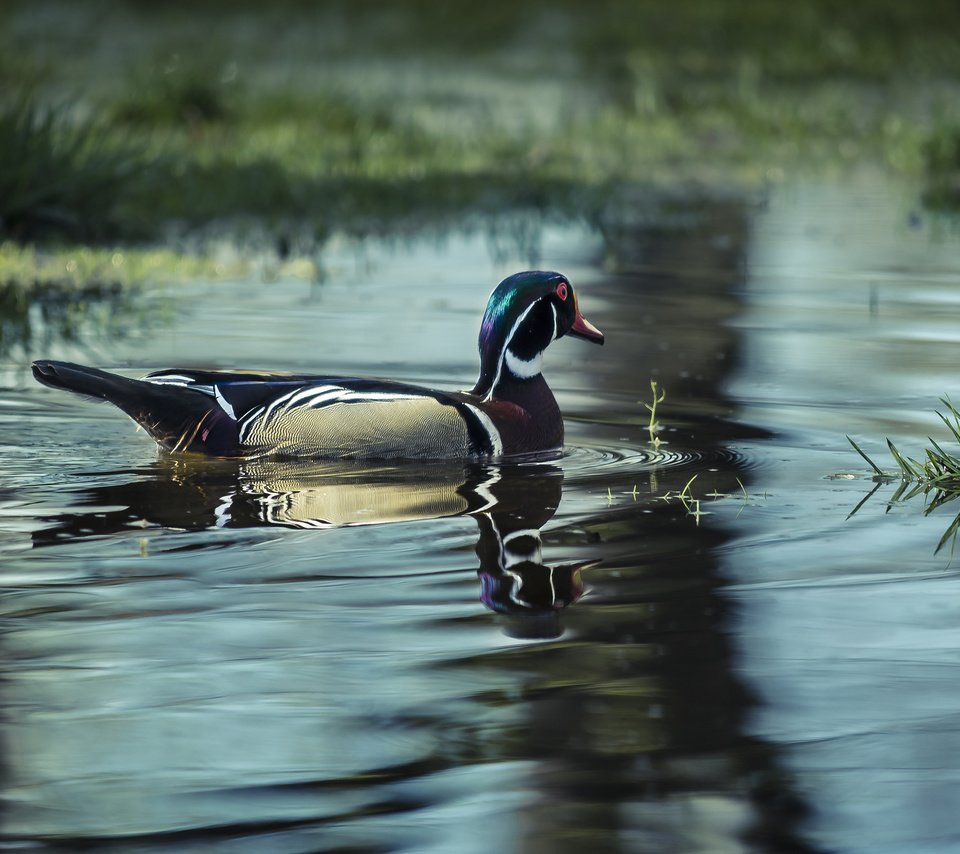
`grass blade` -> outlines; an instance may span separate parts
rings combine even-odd
[[[904,477],[920,480],[924,479],[925,473],[923,467],[916,461],[905,457],[901,454],[891,440],[887,439],[888,447],[898,466],[900,467]]]
[[[877,476],[881,477],[885,477],[887,476],[873,461],[856,443],[848,434],[846,438],[853,448],[871,467]]]

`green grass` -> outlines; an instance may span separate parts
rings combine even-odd
[[[906,456],[888,439],[887,444],[893,459],[899,471],[900,478],[906,482],[913,482],[925,489],[935,488],[952,491],[960,495],[960,454],[945,450],[935,439],[929,438],[930,447],[926,448],[921,460]],[[936,412],[947,428],[955,442],[960,446],[960,412],[948,397],[942,397],[941,401],[947,409],[948,415]],[[871,466],[877,477],[890,477],[854,441],[851,437],[847,436],[849,442],[860,456]]]
[[[113,290],[130,288],[150,283],[160,277],[168,281],[226,277],[244,272],[243,261],[225,262],[163,248],[138,248],[120,245],[110,246],[59,245],[47,246],[23,245],[13,241],[0,242],[0,284],[11,294],[18,289],[26,294],[30,289],[40,288],[67,293],[92,286]]]
[[[253,220],[280,231],[296,220],[322,238],[334,230],[363,233],[455,224],[471,217],[531,208],[573,218],[594,216],[611,188],[633,183],[655,188],[691,184],[746,189],[802,171],[838,172],[868,161],[926,182],[929,204],[948,208],[956,190],[959,58],[952,35],[960,29],[960,7],[948,2],[904,3],[877,0],[866,15],[860,7],[817,0],[792,6],[729,0],[680,0],[666,15],[661,4],[620,0],[471,4],[345,2],[256,4],[240,0],[228,10],[213,2],[154,4],[126,0],[114,15],[99,18],[64,0],[18,0],[0,11],[0,122],[0,233],[19,239],[162,240],[172,222],[186,228]]]
[[[926,184],[924,199],[928,206],[934,209],[960,211],[960,124],[940,127],[933,131],[926,141],[924,148],[924,158],[926,170]]]
[[[68,234],[93,240],[116,230],[123,215],[121,210],[130,182],[148,169],[146,161],[134,147],[122,144],[117,136],[88,121],[75,121],[69,117],[65,108],[42,107],[33,101],[22,99],[0,111],[0,231],[19,239],[32,239],[52,234]]]
[[[228,122],[233,116],[232,100],[235,96],[236,83],[232,76],[233,65],[220,70],[208,60],[201,62],[187,60],[176,54],[165,59],[135,68],[125,88],[107,110],[108,118],[116,124],[138,126],[182,126],[195,127],[209,123]]]
[[[858,446],[852,438],[847,436],[848,440],[858,454],[871,466],[878,482],[900,479],[900,484],[890,502],[905,501],[920,495],[927,499],[925,512],[929,514],[943,505],[960,497],[960,453],[946,449],[934,439],[928,438],[930,444],[919,459],[905,455],[887,438],[887,444],[896,468],[896,472],[886,472]],[[937,412],[955,442],[960,446],[960,412],[948,397],[942,397],[941,401],[947,409],[947,414]],[[937,547],[937,552],[948,542],[954,543],[960,530],[960,514],[957,515],[942,537]],[[854,513],[865,503],[865,499],[855,508]]]

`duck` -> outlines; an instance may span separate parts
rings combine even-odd
[[[568,278],[558,272],[524,271],[503,279],[491,293],[481,322],[479,335],[480,373],[470,391],[443,391],[390,380],[257,371],[186,369],[160,370],[138,380],[71,362],[39,360],[32,363],[33,376],[44,385],[112,403],[141,426],[165,452],[220,457],[350,459],[504,459],[555,454],[562,449],[564,433],[560,409],[541,372],[544,352],[553,341],[568,335],[603,345],[605,335],[581,315],[576,294]]]

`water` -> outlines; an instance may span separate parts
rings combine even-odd
[[[539,222],[512,243],[499,229],[395,243],[334,241],[323,253],[323,280],[312,282],[268,263],[247,281],[155,286],[136,296],[100,292],[68,312],[37,309],[4,330],[0,407],[0,582],[3,586],[2,841],[11,850],[202,851],[954,851],[960,842],[954,819],[960,798],[956,560],[936,545],[958,509],[948,504],[925,516],[921,499],[889,504],[896,484],[876,486],[843,437],[849,432],[880,460],[886,435],[917,454],[927,434],[943,435],[932,412],[940,395],[952,391],[959,270],[956,233],[915,213],[910,192],[870,178],[779,190],[762,204],[712,199],[630,203],[599,227]],[[116,411],[42,388],[29,377],[28,360],[42,355],[135,372],[181,364],[373,374],[456,389],[473,383],[477,324],[488,289],[503,275],[533,265],[563,270],[578,286],[583,313],[608,335],[604,349],[565,339],[548,352],[546,371],[567,418],[567,450],[559,461],[515,466],[224,462],[164,458]],[[653,450],[646,429],[651,378],[668,392],[658,411],[664,444]]]

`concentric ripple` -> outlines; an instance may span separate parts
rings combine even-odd
[[[659,448],[604,445],[597,443],[581,443],[567,446],[562,461],[566,483],[583,483],[599,479],[619,478],[647,472],[690,471],[704,470],[723,471],[744,471],[757,467],[758,461],[749,457],[739,450],[731,447],[712,447],[704,449],[685,448],[664,443]]]

